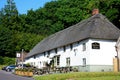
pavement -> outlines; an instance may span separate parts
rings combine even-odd
[[[7,72],[2,70],[0,70],[0,80],[35,80],[31,77],[24,77],[16,75],[11,72]]]

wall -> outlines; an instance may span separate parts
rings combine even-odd
[[[116,42],[111,40],[101,40],[95,39],[91,39],[89,40],[90,52],[90,64],[89,62],[90,67],[90,71],[113,71],[113,59],[117,54],[115,50],[115,46]],[[96,42],[100,43],[100,49],[92,49],[90,45],[94,42]]]
[[[62,47],[57,48],[57,52],[56,54],[55,49],[49,51],[49,57],[48,54],[48,50],[47,52],[36,55],[36,57],[32,57],[28,60],[25,62],[35,63],[34,65],[39,68],[45,67],[44,66],[44,62],[50,62],[51,58],[53,58],[55,56],[60,55],[60,62],[59,66],[56,67],[67,67],[66,60],[66,58],[70,58],[70,66],[75,67],[77,67],[79,71],[112,71],[113,69],[113,58],[116,56],[115,45],[116,42],[111,40],[112,41],[108,40],[104,40],[92,39],[86,39],[88,40],[79,41],[72,44],[72,49],[69,43],[69,45],[65,45],[65,47]],[[92,45],[90,45],[94,42],[96,42],[100,43],[100,49],[92,49]],[[85,44],[85,49],[83,49],[83,44]],[[85,62],[82,60],[85,59]],[[65,48],[65,51],[64,49]]]

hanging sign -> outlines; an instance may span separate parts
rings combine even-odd
[[[17,53],[16,56],[18,58],[20,58],[20,53]]]

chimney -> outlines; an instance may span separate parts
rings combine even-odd
[[[98,14],[99,14],[99,9],[93,9],[92,12],[92,16]]]

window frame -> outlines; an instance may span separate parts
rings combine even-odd
[[[86,58],[82,58],[83,63],[83,67],[87,66],[86,65]]]
[[[70,66],[70,57],[67,57],[66,60],[66,66]]]

